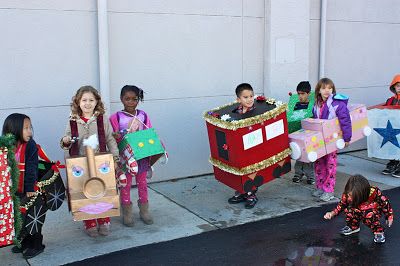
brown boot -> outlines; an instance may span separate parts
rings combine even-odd
[[[108,223],[104,224],[99,225],[98,232],[100,235],[104,236],[108,236],[110,233],[110,224]]]
[[[132,203],[128,204],[130,205],[121,205],[122,211],[123,220],[123,224],[128,227],[132,227],[134,226],[134,222],[132,208]]]
[[[138,206],[140,210],[139,215],[140,213],[140,217],[143,222],[148,225],[153,224],[153,220],[151,216],[148,211],[149,206],[148,202],[144,203],[142,203],[138,202]]]

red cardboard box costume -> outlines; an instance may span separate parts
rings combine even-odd
[[[230,187],[241,193],[250,192],[256,188],[290,171],[291,167],[290,160],[290,150],[288,142],[288,130],[286,114],[287,105],[272,99],[267,99],[263,96],[259,96],[255,102],[255,109],[245,114],[238,114],[233,111],[240,105],[237,103],[232,103],[209,111],[204,114],[208,132],[211,154],[210,162],[213,166],[216,179]]]
[[[0,139],[0,247],[6,246],[12,244],[15,237],[15,206],[16,196],[15,196],[17,180],[18,180],[18,172],[16,169],[16,163],[14,157],[8,152],[12,153],[13,145],[13,140],[10,136],[6,137],[2,136]]]
[[[35,186],[35,195],[30,198],[24,197],[20,198],[17,196],[18,190],[21,186],[21,173],[23,176],[25,160],[23,155],[20,159],[20,163],[16,162],[13,151],[14,147],[14,138],[12,135],[0,136],[0,247],[14,243],[20,245],[23,239],[40,231],[44,223],[47,210],[56,211],[62,204],[65,197],[65,188],[58,169],[65,167],[58,162],[51,161],[39,145],[37,144],[39,161],[38,177],[39,179]],[[24,155],[24,145],[21,154]],[[20,175],[18,175],[18,167],[20,170]]]

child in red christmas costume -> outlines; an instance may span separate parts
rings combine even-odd
[[[32,137],[33,135],[31,121],[29,117],[23,114],[15,113],[7,117],[4,123],[2,133],[3,135],[10,134],[14,135],[16,142],[15,158],[18,164],[20,174],[18,184],[17,196],[21,199],[25,197],[25,196],[29,198],[35,196],[35,184],[38,180],[38,150],[35,142]],[[18,239],[21,243],[21,247],[15,246],[11,249],[13,253],[22,253],[25,259],[31,258],[43,252],[45,247],[42,243],[43,239],[40,228],[37,233],[31,234],[27,233],[23,239]]]
[[[237,100],[240,104],[238,108],[232,111],[240,114],[245,114],[251,112],[255,109],[254,102],[254,93],[253,89],[250,84],[246,83],[242,83],[237,86],[235,92],[237,96]],[[227,203],[234,204],[240,203],[245,201],[245,208],[250,209],[254,207],[258,201],[258,199],[256,196],[257,189],[253,190],[253,191],[241,194],[240,192],[236,191],[234,196],[230,197]]]

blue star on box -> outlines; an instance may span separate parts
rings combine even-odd
[[[388,142],[390,142],[397,147],[400,148],[400,146],[399,144],[396,136],[399,134],[400,134],[400,129],[394,129],[391,123],[388,119],[386,128],[373,128],[375,131],[383,137],[383,141],[382,142],[381,147]]]

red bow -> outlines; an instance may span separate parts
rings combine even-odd
[[[63,165],[59,162],[61,161],[56,161],[55,164],[52,165],[52,170],[56,172],[59,172],[59,169],[61,169],[65,168],[65,165]]]
[[[256,97],[256,101],[265,101],[266,99],[266,97],[262,95]]]

